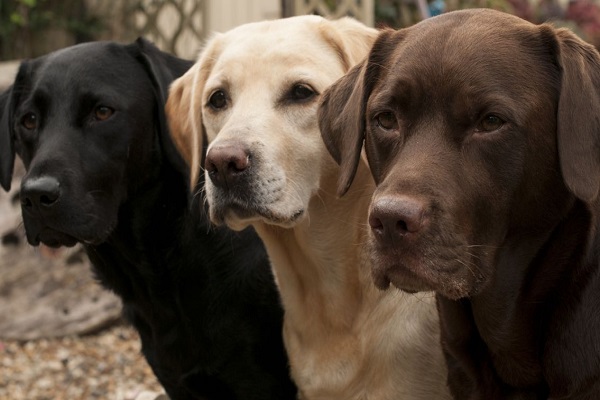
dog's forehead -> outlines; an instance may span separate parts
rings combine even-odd
[[[249,24],[228,32],[221,37],[223,45],[213,69],[213,74],[224,74],[228,80],[238,76],[247,76],[252,75],[258,77],[267,73],[273,78],[280,77],[284,74],[293,74],[295,70],[303,70],[307,73],[315,71],[314,75],[327,76],[328,70],[335,70],[336,77],[342,72],[339,57],[333,48],[328,47],[320,31],[325,20],[309,18],[290,18],[286,20],[264,21],[259,23]]]
[[[227,43],[227,48],[234,52],[243,52],[247,53],[270,48],[312,48],[316,45],[314,42],[319,36],[319,27],[329,22],[319,16],[300,16],[290,18],[257,22],[242,25],[223,34],[223,37]]]
[[[398,44],[391,57],[391,64],[385,77],[378,86],[384,89],[396,91],[398,86],[417,85],[421,88],[435,88],[430,94],[444,96],[449,92],[454,93],[457,89],[478,91],[482,86],[489,89],[502,88],[516,95],[528,87],[522,83],[541,83],[548,75],[544,61],[550,58],[548,49],[543,50],[544,43],[536,26],[513,16],[490,10],[468,11],[434,18],[399,34]]]
[[[438,63],[442,66],[451,64],[467,68],[477,67],[483,61],[490,60],[490,65],[515,66],[516,58],[520,57],[528,40],[538,30],[534,25],[515,16],[491,10],[465,10],[465,11],[441,15],[408,29],[406,50],[404,56],[415,54],[428,56],[423,59],[432,63]]]
[[[144,71],[138,63],[124,51],[124,46],[105,42],[92,42],[73,46],[56,51],[32,61],[31,70],[37,88],[45,88],[50,90],[75,89],[97,88],[103,82],[114,84],[120,84],[124,87],[135,84],[143,74]]]

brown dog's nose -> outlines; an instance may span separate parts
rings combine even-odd
[[[425,215],[426,206],[423,202],[415,198],[407,196],[384,196],[386,197],[374,198],[369,215],[369,224],[373,232],[378,240],[393,241],[407,236],[416,234],[424,228],[427,219]]]
[[[56,178],[48,176],[44,176],[37,178],[24,180],[21,186],[20,196],[22,205],[25,209],[40,208],[47,208],[52,206],[56,203],[60,196],[60,184]]]
[[[249,151],[241,147],[237,146],[228,145],[226,146],[217,146],[213,147],[208,151],[205,162],[205,167],[209,174],[210,179],[215,185],[220,187],[224,186],[228,186],[235,183],[239,176],[250,167],[250,160]]]

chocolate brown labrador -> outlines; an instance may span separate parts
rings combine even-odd
[[[596,50],[569,31],[546,25],[534,25],[513,16],[490,10],[471,10],[444,14],[407,29],[381,32],[366,61],[352,70],[325,93],[319,113],[322,134],[327,147],[344,171],[338,186],[342,194],[352,181],[364,141],[366,154],[377,188],[372,198],[368,221],[371,228],[369,243],[375,282],[382,290],[390,284],[410,292],[436,290],[451,389],[456,399],[600,399],[600,304],[598,194],[600,183],[600,57]]]

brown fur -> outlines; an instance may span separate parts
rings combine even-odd
[[[344,171],[338,184],[341,194],[350,186],[363,144],[376,185],[367,221],[371,227],[369,242],[375,283],[384,289],[391,283],[409,292],[435,290],[438,298],[443,340],[449,367],[449,383],[456,399],[600,399],[600,316],[600,278],[598,256],[598,189],[600,185],[600,57],[596,50],[565,29],[533,25],[516,17],[489,10],[472,10],[445,14],[404,30],[382,32],[366,61],[341,79],[324,95],[319,117],[324,141]]]

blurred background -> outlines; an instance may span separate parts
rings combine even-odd
[[[371,26],[401,28],[415,23],[424,18],[444,12],[463,8],[488,7],[509,12],[536,23],[552,20],[557,24],[569,26],[584,38],[594,43],[600,40],[600,12],[597,3],[591,0],[570,1],[566,0],[111,0],[0,0],[0,61],[34,57],[62,47],[84,41],[103,39],[130,41],[143,34],[163,49],[187,58],[194,58],[203,40],[213,31],[224,31],[240,24],[253,21],[305,14],[318,14],[329,17],[351,15]]]
[[[95,282],[87,257],[81,248],[53,250],[43,247],[33,248],[26,243],[20,212],[19,185],[24,169],[17,163],[11,192],[0,191],[0,400],[84,400],[95,399],[132,400],[146,390],[160,391],[160,387],[140,354],[137,334],[120,319],[120,300]],[[143,35],[162,49],[184,58],[195,59],[205,39],[214,31],[221,32],[247,22],[306,14],[316,14],[333,18],[350,15],[370,26],[400,28],[412,25],[425,18],[458,9],[481,7],[493,8],[515,14],[534,23],[549,21],[556,25],[569,27],[584,39],[599,47],[600,43],[600,0],[230,0],[0,0],[0,94],[12,83],[20,60],[36,57],[66,46],[93,40],[113,40],[127,43]]]

